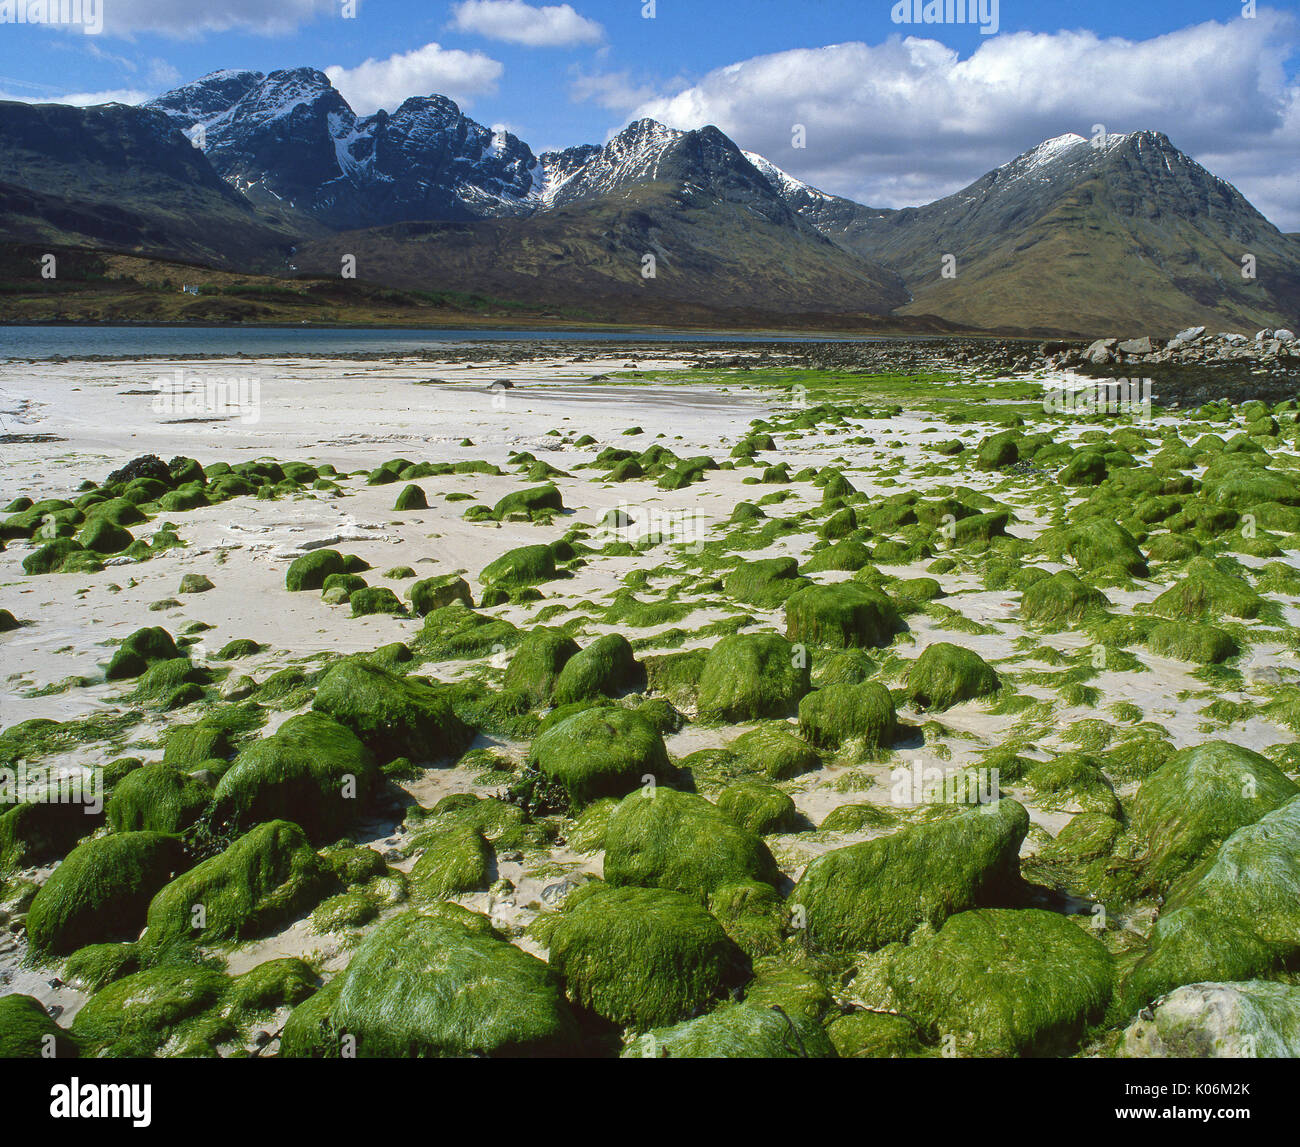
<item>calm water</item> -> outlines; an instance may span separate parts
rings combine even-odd
[[[475,330],[433,329],[402,330],[378,329],[231,328],[58,326],[0,326],[0,360],[62,357],[165,355],[291,354],[397,353],[430,349],[449,343],[588,341],[601,342],[726,342],[833,341],[825,337],[714,333],[481,329]]]

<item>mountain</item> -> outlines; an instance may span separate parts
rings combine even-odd
[[[0,232],[10,242],[38,242],[68,246],[94,246],[225,265],[279,265],[294,241],[290,232],[257,212],[247,199],[218,176],[205,159],[161,112],[115,104],[87,108],[0,102]]]
[[[925,206],[895,211],[863,209],[816,216],[817,204],[795,208],[846,249],[896,268],[916,297],[900,313],[934,315],[974,326],[1005,325],[1014,314],[1024,329],[1045,331],[1170,330],[1193,323],[1246,329],[1294,321],[1300,308],[1300,246],[1266,220],[1235,188],[1183,154],[1161,132],[1145,131],[1110,136],[1102,148],[1073,133],[1050,139],[988,173],[963,190]],[[1257,257],[1257,279],[1243,280],[1241,258],[1248,253]],[[954,279],[940,274],[945,254],[956,256]]]
[[[476,293],[543,306],[576,303],[632,321],[790,321],[795,316],[883,316],[918,326],[1084,335],[1167,331],[1194,324],[1239,329],[1295,324],[1300,310],[1300,239],[1279,232],[1237,192],[1152,130],[1111,136],[1101,148],[1074,134],[1048,140],[935,203],[901,210],[874,208],[820,190],[739,147],[714,126],[683,132],[643,118],[605,143],[536,154],[514,134],[480,125],[440,94],[410,98],[394,110],[359,117],[320,70],[294,67],[268,73],[230,69],[209,74],[137,108],[0,104],[0,235],[12,242],[82,246],[278,274],[338,275],[341,255],[354,254],[363,280],[415,290]],[[1258,263],[1255,280],[1240,277],[1246,253]],[[654,255],[655,276],[642,275],[646,255]],[[957,274],[944,278],[945,255]]]
[[[508,132],[496,132],[462,115],[454,101],[437,95],[407,99],[397,110],[359,118],[324,73],[307,67],[269,73],[219,71],[145,105],[163,112],[188,134],[197,134],[213,170],[261,207],[285,207],[334,229],[350,229],[416,219],[469,219],[532,211],[541,185],[542,167],[529,148]]]
[[[303,245],[294,258],[301,270],[326,273],[337,268],[340,251],[356,254],[360,276],[378,266],[393,285],[441,290],[472,289],[536,304],[559,298],[589,306],[605,304],[648,321],[678,321],[702,309],[735,316],[884,315],[909,300],[906,287],[895,273],[839,247],[793,210],[731,140],[713,126],[684,133],[644,119],[629,126],[602,148],[542,157],[545,179],[533,215],[452,223],[412,223],[333,236]],[[654,277],[642,274],[646,255],[654,255]]]

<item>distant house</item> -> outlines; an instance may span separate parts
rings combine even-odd
[[[195,295],[199,295],[200,290],[198,285],[182,285],[182,293]]]

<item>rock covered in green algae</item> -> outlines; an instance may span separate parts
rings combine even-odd
[[[996,672],[975,651],[945,642],[938,642],[927,647],[909,670],[907,680],[908,697],[919,710],[941,711],[961,702],[989,695],[999,688],[1000,683]]]
[[[697,706],[700,720],[732,723],[770,717],[783,717],[792,713],[810,686],[807,658],[787,640],[775,634],[733,634],[718,641],[709,652],[700,676]]]
[[[171,635],[163,627],[147,627],[134,632],[124,640],[112,658],[106,671],[106,679],[111,681],[140,676],[154,664],[183,657]]]
[[[79,1053],[79,1044],[51,1018],[39,1001],[29,995],[19,994],[0,995],[0,1059],[56,1059],[76,1058]]]
[[[1198,664],[1218,664],[1240,653],[1240,645],[1230,633],[1212,625],[1170,621],[1158,624],[1147,634],[1145,641],[1152,653]]]
[[[1152,931],[1148,951],[1137,963],[1123,989],[1125,1010],[1130,1014],[1152,999],[1182,985],[1201,982],[1246,980],[1269,975],[1293,964],[1300,952],[1300,800],[1298,796],[1230,835],[1214,855],[1175,884]]]
[[[208,943],[246,939],[289,920],[313,907],[336,884],[332,872],[311,847],[300,826],[279,820],[261,824],[236,840],[224,852],[201,863],[163,887],[148,906],[147,929],[139,944],[145,953],[156,953],[173,941],[186,940]]]
[[[1115,985],[1111,953],[1080,923],[1040,908],[967,910],[949,917],[937,931],[921,930],[905,945],[890,946],[873,959],[866,989],[873,1005],[885,1003],[917,1021],[934,1040],[954,1039],[958,1054],[991,1057],[1063,1055],[1074,1049],[1090,1024],[1101,1021]]]
[[[550,701],[564,666],[579,650],[577,643],[562,629],[540,626],[526,633],[514,653],[503,678],[503,689],[521,694],[534,706],[546,705]]]
[[[498,520],[503,520],[510,514],[524,514],[530,518],[546,512],[562,512],[564,508],[560,492],[554,485],[549,484],[510,493],[498,501],[493,508],[492,516]]]
[[[1300,987],[1260,980],[1231,983],[1199,983],[1178,988],[1161,999],[1148,1014],[1138,1018],[1126,1029],[1116,1055],[1127,1058],[1170,1058],[1193,1059],[1224,1058],[1300,1058]]]
[[[656,1028],[631,1040],[621,1053],[622,1058],[738,1058],[783,1059],[835,1058],[835,1050],[821,1027],[796,1026],[785,1012],[777,1008],[751,1005],[747,1002],[723,1004],[707,1015],[666,1028]]]
[[[405,511],[424,510],[428,509],[428,502],[424,490],[417,485],[409,484],[399,493],[394,506],[395,511]]]
[[[439,760],[462,753],[474,734],[456,715],[446,688],[402,676],[361,660],[347,659],[334,664],[320,681],[312,707],[349,728],[383,761],[404,755],[420,762]]]
[[[1215,850],[1233,833],[1300,794],[1300,787],[1260,754],[1225,741],[1213,741],[1179,751],[1145,780],[1126,808],[1134,833],[1146,846],[1143,862],[1149,886],[1160,892],[1168,891],[1174,882]]]
[[[780,877],[773,857],[756,833],[736,824],[713,803],[697,795],[655,785],[626,796],[610,818],[605,831],[604,879],[612,886],[633,885],[664,888],[696,895],[707,895],[722,886],[752,880],[775,883]]]
[[[669,778],[672,770],[662,736],[648,719],[635,711],[610,706],[601,706],[580,711],[545,729],[533,743],[529,758],[544,776],[563,787],[575,811],[602,797],[622,797],[650,776],[657,782]]]
[[[1024,589],[1020,609],[1021,616],[1027,620],[1050,626],[1064,626],[1082,619],[1087,613],[1106,608],[1110,603],[1103,593],[1083,583],[1072,571],[1064,570],[1036,582]]]
[[[408,594],[412,609],[416,614],[423,616],[450,604],[454,601],[459,601],[472,609],[473,603],[469,585],[463,578],[457,575],[440,575],[416,581],[409,587]]]
[[[957,811],[943,818],[906,827],[897,832],[822,854],[808,865],[789,899],[805,911],[808,941],[818,949],[848,951],[872,949],[905,939],[923,923],[935,927],[951,914],[982,905],[1004,902],[1019,882],[1018,853],[1029,826],[1028,812],[1017,801],[1006,799]]]
[[[836,1018],[827,1025],[827,1032],[839,1058],[916,1058],[930,1054],[921,1044],[915,1023],[906,1017],[884,1012],[860,1010]]]
[[[298,557],[291,563],[286,572],[286,588],[293,592],[322,589],[326,578],[333,574],[348,572],[344,557],[338,550],[326,548],[311,551]]]
[[[248,744],[218,781],[214,796],[214,816],[243,828],[266,821],[292,817],[315,840],[331,839],[360,815],[365,801],[380,775],[374,754],[346,727],[323,713],[308,712],[289,719],[274,733]]]
[[[716,920],[692,897],[665,889],[634,887],[613,888],[593,883],[572,893],[550,932],[549,961],[562,978],[570,1001],[611,1021],[643,1030],[674,1024],[698,1014],[745,978],[745,959]]]
[[[735,824],[759,835],[790,831],[797,825],[799,817],[794,802],[786,793],[770,785],[752,781],[742,781],[730,785],[717,796],[717,808]]]
[[[407,613],[405,607],[393,591],[387,587],[366,587],[353,590],[346,599],[351,608],[351,617],[376,615],[403,616]]]
[[[632,647],[622,634],[607,634],[596,639],[565,662],[555,682],[553,698],[556,705],[564,705],[600,696],[615,697],[635,681],[639,668]]]
[[[37,893],[28,913],[26,927],[33,949],[44,953],[66,954],[91,943],[115,940],[134,940],[144,925],[149,904],[156,893],[167,884],[182,861],[179,838],[155,832],[124,832],[85,841],[70,852]]]
[[[415,900],[441,900],[451,896],[488,889],[495,859],[491,845],[477,828],[465,825],[437,834],[420,855],[409,874]]]
[[[778,557],[744,562],[728,575],[724,582],[724,592],[740,601],[767,609],[774,609],[782,605],[793,592],[809,584],[809,579],[798,576],[798,561],[792,557]]]
[[[892,698],[888,690],[880,682],[870,681],[859,684],[828,685],[809,694],[799,703],[799,729],[804,738],[815,746],[834,749],[851,742],[860,742],[866,751],[872,752],[893,742],[896,730],[896,714]]]
[[[882,647],[889,644],[894,634],[904,628],[896,607],[885,594],[850,581],[828,585],[811,585],[799,590],[788,598],[785,603],[786,635],[791,642],[838,647]]]
[[[510,550],[484,567],[478,578],[485,588],[508,590],[533,585],[553,579],[557,574],[553,549],[544,545],[530,545]]]
[[[212,787],[197,778],[169,765],[147,765],[124,776],[114,787],[107,806],[108,822],[115,832],[180,832],[191,826],[212,800]]]
[[[553,972],[543,962],[501,939],[485,920],[475,928],[455,914],[410,911],[382,923],[363,941],[346,970],[337,979],[327,1025],[334,1033],[355,1036],[357,1055],[364,1057],[524,1057],[576,1055],[580,1050],[579,1029]]]

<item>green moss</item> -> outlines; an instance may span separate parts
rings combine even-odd
[[[60,1027],[35,998],[22,994],[0,995],[0,1059],[66,1059],[78,1057],[80,1049],[78,1042]]]
[[[1156,625],[1147,636],[1146,643],[1152,653],[1201,664],[1219,664],[1238,654],[1241,647],[1230,633],[1210,625],[1182,622],[1167,622]]]
[[[301,827],[279,819],[258,826],[234,842],[224,852],[205,861],[163,887],[151,901],[147,916],[147,930],[140,943],[143,953],[158,954],[171,942],[190,940],[205,944],[246,939],[284,923],[311,908],[332,888],[333,876],[310,846]]]
[[[441,575],[420,580],[412,584],[408,591],[408,595],[412,609],[416,614],[423,616],[457,601],[462,602],[466,606],[472,608],[473,602],[468,583],[459,575]]]
[[[849,803],[838,807],[828,814],[818,827],[822,832],[857,833],[869,829],[883,829],[895,827],[899,819],[894,812],[880,806],[869,803]]]
[[[26,928],[35,952],[63,955],[92,942],[134,939],[144,924],[149,901],[169,880],[182,859],[178,839],[154,832],[127,832],[87,841],[72,850],[41,888],[28,912]]]
[[[478,657],[512,648],[518,643],[521,637],[519,630],[505,619],[491,617],[475,612],[458,600],[446,606],[435,609],[426,614],[420,637],[432,657],[439,658],[459,659]]]
[[[574,811],[602,797],[621,797],[643,783],[647,775],[661,781],[670,777],[671,767],[661,735],[645,717],[631,710],[602,706],[581,711],[544,730],[533,743],[529,759],[545,777],[563,787]]]
[[[526,633],[517,648],[506,670],[503,681],[504,689],[522,694],[534,706],[549,704],[564,666],[579,650],[578,644],[563,630],[558,628],[539,627]]]
[[[878,667],[875,661],[862,650],[854,648],[841,651],[825,658],[818,658],[812,669],[812,683],[818,687],[839,684],[859,684],[870,679]]]
[[[878,682],[871,681],[860,684],[828,685],[806,696],[799,704],[799,727],[801,735],[814,746],[836,749],[851,741],[860,742],[865,751],[870,752],[891,745],[896,731],[896,716],[893,701],[888,690]]]
[[[611,886],[634,885],[663,888],[704,897],[721,886],[755,880],[773,883],[780,878],[774,859],[756,833],[738,824],[717,806],[699,796],[659,786],[626,796],[612,815],[605,830],[604,878]]]
[[[690,896],[659,888],[594,886],[573,892],[551,931],[549,961],[563,979],[567,994],[574,1003],[613,1022],[642,1030],[677,1023],[702,1011],[745,977],[744,958],[717,921]]]
[[[255,640],[245,638],[232,640],[222,647],[215,655],[217,660],[232,660],[254,655],[262,651],[263,646]]]
[[[457,755],[466,748],[474,733],[454,713],[448,689],[397,675],[378,666],[355,660],[343,660],[333,665],[321,680],[312,707],[348,727],[383,761],[404,755],[418,762],[434,761]]]
[[[636,681],[639,668],[631,645],[622,634],[609,634],[598,638],[566,661],[556,680],[553,697],[555,704],[564,705],[599,696],[614,697]]]
[[[657,1028],[632,1040],[622,1053],[622,1058],[720,1058],[789,1059],[834,1058],[834,1049],[820,1028],[799,1028],[779,1009],[746,1004],[724,1004],[704,1016],[665,1028]]]
[[[323,588],[325,579],[332,574],[348,572],[343,555],[337,550],[325,548],[311,551],[298,557],[291,563],[286,572],[286,588],[291,591],[319,590]]]
[[[998,902],[1014,892],[1018,879],[1018,852],[1030,824],[1025,808],[1013,800],[1005,800],[954,813],[947,817],[910,826],[889,835],[822,854],[809,864],[791,896],[792,904],[804,907],[807,941],[816,948],[851,951],[875,948],[905,939],[922,924],[936,926],[953,913]]]
[[[406,912],[380,925],[362,943],[345,972],[339,975],[326,1016],[320,1007],[293,1024],[289,1054],[319,1054],[346,1034],[355,1037],[357,1055],[368,1058],[453,1057],[552,1057],[578,1054],[581,1035],[548,966],[496,936],[489,927],[470,927],[454,914]]]
[[[181,771],[163,763],[134,770],[114,787],[106,808],[109,824],[116,833],[143,831],[162,833],[179,833],[194,823],[212,799],[212,790],[209,786]]]
[[[827,1026],[827,1034],[840,1058],[914,1058],[926,1054],[920,1042],[915,1023],[906,1017],[883,1012],[860,1010],[834,1019]]]
[[[1143,863],[1147,879],[1155,890],[1165,893],[1179,877],[1214,851],[1231,834],[1300,794],[1298,786],[1264,757],[1244,747],[1221,741],[1213,741],[1178,752],[1147,778],[1127,808],[1136,835],[1147,844]]]
[[[1184,578],[1159,595],[1152,604],[1151,609],[1159,615],[1177,620],[1212,619],[1225,616],[1254,620],[1266,611],[1266,603],[1244,579],[1222,571],[1205,558],[1196,558],[1189,561]]]
[[[209,1014],[218,1006],[230,982],[222,973],[199,967],[169,966],[139,972],[112,983],[95,994],[78,1013],[70,1030],[88,1049],[110,1057],[149,1057],[157,1055],[169,1044],[174,1054],[215,1056],[215,1044],[235,1035],[235,1025]]]
[[[798,826],[799,818],[794,802],[787,794],[770,785],[750,781],[731,784],[717,798],[717,809],[736,825],[758,835],[791,831]]]
[[[806,659],[785,639],[773,634],[735,634],[718,641],[709,652],[700,677],[697,706],[700,721],[736,722],[769,717],[784,717],[793,711],[810,686]]]
[[[815,585],[799,590],[788,599],[785,607],[786,635],[789,640],[808,644],[841,647],[886,646],[903,625],[896,608],[886,595],[854,583],[839,583],[831,585]]]
[[[468,825],[438,835],[421,854],[410,872],[413,894],[417,900],[441,900],[451,896],[488,889],[495,860],[491,846],[478,830]]]
[[[134,943],[107,943],[88,945],[71,954],[63,963],[62,979],[80,990],[93,993],[108,984],[140,970],[138,952]]]
[[[909,670],[907,678],[907,693],[910,701],[920,710],[942,711],[958,703],[992,694],[1001,686],[994,670],[976,652],[948,643],[940,642],[928,646]]]
[[[1074,1049],[1089,1026],[1101,1019],[1114,988],[1113,960],[1105,947],[1082,927],[1057,914],[1037,909],[983,909],[953,914],[937,931],[918,934],[908,945],[885,954],[882,978],[889,997],[901,1011],[919,1021],[934,1040],[953,1039],[959,1055],[997,1057],[1063,1055]]]
[[[1051,627],[1061,627],[1080,620],[1088,613],[1108,607],[1110,603],[1103,593],[1083,583],[1073,572],[1065,570],[1034,583],[1024,590],[1020,608],[1021,617]]]
[[[214,793],[214,818],[219,822],[226,821],[243,828],[265,821],[295,817],[303,829],[315,840],[333,839],[356,818],[380,776],[375,757],[349,729],[328,716],[312,712],[290,718],[271,735],[250,743],[221,777]]]

